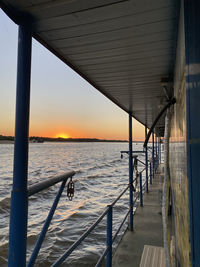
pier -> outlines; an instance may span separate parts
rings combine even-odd
[[[161,208],[162,194],[163,174],[162,170],[164,166],[161,164],[157,170],[152,185],[149,185],[149,192],[143,195],[143,207],[138,207],[135,214],[134,219],[134,232],[127,230],[118,246],[113,259],[113,267],[139,267],[144,247],[146,245],[154,246],[159,247],[163,247],[163,238],[162,217]],[[163,267],[166,265],[157,265]]]

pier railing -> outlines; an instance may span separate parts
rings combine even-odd
[[[62,182],[59,189],[52,206],[49,212],[42,229],[40,233],[34,249],[30,258],[28,262],[27,267],[33,267],[37,257],[44,239],[54,214],[63,191],[65,187],[66,183],[69,178],[70,178],[71,180],[75,173],[76,172],[72,171],[55,177],[49,178],[45,180],[30,186],[28,189],[28,195],[29,197],[37,193],[54,185],[60,182]]]
[[[150,167],[150,174],[148,178],[152,184],[152,180],[151,161],[146,167],[146,164],[139,160],[140,163],[145,166],[140,172],[136,171],[136,176],[132,183],[139,182],[139,187],[137,191],[133,185],[128,184],[125,188],[119,195],[111,204],[107,206],[103,212],[96,220],[82,235],[78,240],[71,245],[68,249],[52,266],[53,267],[60,266],[71,254],[88,236],[98,225],[105,217],[107,217],[106,236],[106,245],[104,250],[101,256],[95,266],[96,267],[101,266],[106,257],[106,267],[112,267],[112,260],[113,244],[117,237],[122,227],[126,221],[130,213],[133,209],[129,207],[124,217],[115,233],[113,235],[113,208],[115,205],[127,191],[130,187],[135,189],[135,196],[133,202],[133,207],[135,207],[133,214],[134,215],[136,210],[137,204],[136,206],[138,200],[141,206],[143,206],[143,195],[146,190],[145,189],[148,182],[145,178],[145,182],[142,178],[142,174],[146,169]],[[133,166],[136,167],[135,164],[138,164],[138,161],[136,161]]]
[[[139,159],[137,155],[133,155],[133,171],[135,171],[135,179],[133,180],[133,184],[128,184],[125,188],[119,195],[111,204],[107,206],[103,212],[91,226],[82,235],[56,262],[51,266],[55,267],[58,266],[64,262],[71,254],[86,238],[105,217],[107,217],[106,236],[106,247],[98,261],[95,267],[101,266],[106,258],[106,267],[112,267],[112,260],[113,244],[117,237],[120,231],[127,219],[130,214],[134,216],[137,206],[137,201],[139,201],[141,207],[143,204],[143,195],[146,190],[147,193],[148,183],[152,184],[153,170],[156,170],[158,163],[158,157],[156,157],[146,163]],[[47,179],[43,181],[33,185],[29,186],[28,191],[28,195],[29,197],[58,183],[61,183],[60,187],[42,229],[40,233],[34,249],[30,258],[28,262],[27,266],[30,267],[34,266],[36,259],[38,255],[48,229],[59,201],[68,179],[72,182],[72,178],[76,172],[72,171],[65,174]],[[113,208],[115,205],[127,191],[128,189],[135,190],[134,198],[131,206],[129,206],[126,212],[124,217],[115,233],[113,235]],[[150,174],[149,174],[147,179],[142,179],[142,174],[146,169],[150,170]],[[143,153],[143,151],[136,151],[139,153]],[[122,153],[127,153],[126,151],[122,151]],[[138,171],[138,167],[140,167],[140,171]],[[130,229],[134,226],[130,225]]]

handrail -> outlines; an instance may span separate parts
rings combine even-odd
[[[61,196],[66,184],[68,178],[72,178],[72,176],[76,173],[73,171],[66,173],[58,176],[49,178],[44,181],[40,182],[29,187],[28,191],[28,195],[29,197],[51,186],[56,184],[57,183],[62,182],[57,194],[57,195],[50,210],[38,238],[33,251],[27,265],[27,267],[31,267],[35,265],[34,264],[40,250],[42,244],[46,235],[47,231],[53,217],[54,213],[56,209]]]
[[[116,203],[122,196],[127,190],[130,186],[129,184],[116,199],[112,202],[111,206],[113,207]],[[136,180],[135,178],[134,181]]]
[[[132,153],[145,153],[145,151],[141,150],[136,150],[132,151]],[[120,153],[130,154],[129,153],[129,151],[120,151]]]
[[[141,173],[146,170],[146,166],[144,169],[143,168],[141,172],[140,170]]]
[[[131,211],[131,207],[130,206],[124,218],[118,228],[113,237],[112,236],[112,209],[113,207],[125,193],[131,185],[127,185],[126,187],[114,201],[109,205],[107,207],[104,211],[98,218],[82,235],[79,239],[75,241],[61,257],[57,259],[55,263],[53,263],[52,267],[56,267],[58,266],[66,260],[70,255],[81,243],[94,229],[102,220],[107,214],[107,240],[109,240],[108,235],[112,237],[111,241],[107,241],[107,245],[103,253],[99,259],[95,267],[99,267],[103,262],[104,259],[107,255],[107,259],[111,257],[112,251],[112,244],[115,240],[121,229],[123,225]],[[140,197],[140,199],[143,194],[143,189],[146,183],[146,182],[142,185],[140,185],[140,190],[137,194],[133,202],[133,206],[134,206],[139,197]],[[140,172],[139,171],[140,176],[141,177],[141,175],[144,170]],[[108,223],[111,227],[110,231],[109,228]],[[140,183],[142,182],[141,178],[140,178]],[[136,178],[133,180],[136,181]],[[111,245],[108,243],[111,242]]]
[[[107,208],[105,210],[93,224],[89,227],[87,231],[85,231],[81,237],[76,241],[72,245],[56,262],[52,265],[52,267],[56,267],[60,265],[78,246],[90,233],[101,221],[108,213],[110,208],[112,208],[116,203],[122,196],[127,190],[130,186],[129,184],[112,203],[111,205],[107,206]],[[97,266],[101,266],[99,264],[102,263],[103,260],[105,256],[106,256],[109,250],[108,247],[104,252],[103,254],[99,260]],[[126,219],[130,211],[130,208],[127,215],[126,213]],[[122,226],[120,224],[120,230]],[[123,224],[124,222],[126,220],[123,220]],[[103,256],[104,256],[103,259],[102,256]]]
[[[146,165],[142,161],[137,159],[137,160],[145,165],[145,168],[138,172],[136,172],[136,178],[132,181],[134,182],[139,178],[139,191],[136,192],[134,200],[125,215],[113,237],[112,232],[112,220],[113,208],[114,206],[126,192],[131,186],[130,184],[126,185],[125,189],[121,192],[117,198],[111,203],[88,229],[82,234],[80,238],[73,243],[64,254],[53,263],[52,267],[58,266],[67,259],[71,254],[81,243],[95,228],[103,219],[107,214],[107,242],[106,247],[103,253],[97,262],[96,267],[98,267],[102,264],[105,257],[107,256],[106,262],[106,266],[112,266],[112,245],[120,231],[126,220],[131,211],[135,214],[132,210],[137,200],[140,199],[140,206],[143,206],[143,191],[146,185],[147,188],[149,177],[151,182],[152,175],[151,170],[151,163]],[[28,191],[28,195],[31,196],[38,192],[47,188],[57,183],[62,181],[60,188],[45,222],[42,230],[38,239],[34,250],[27,266],[32,267],[33,266],[45,236],[54,213],[68,178],[72,178],[72,176],[76,173],[72,170],[71,172],[47,179],[47,180],[40,182],[29,187]],[[142,174],[150,165],[150,174],[147,179],[143,184]]]
[[[137,159],[139,162],[146,166],[146,164],[142,161],[138,159]]]
[[[73,251],[88,235],[96,226],[105,216],[108,212],[109,208],[107,207],[106,209],[101,215],[89,228],[86,232],[84,232],[82,236],[73,244],[52,266],[53,267],[59,266],[59,264],[61,264]]]
[[[48,188],[53,185],[67,179],[67,178],[71,177],[75,175],[75,171],[70,171],[70,172],[57,176],[46,179],[43,181],[37,183],[30,186],[29,185],[28,191],[28,195],[29,197],[43,190]]]
[[[114,242],[116,238],[124,223],[130,212],[130,207],[124,218],[118,229],[115,234],[112,240],[112,242]]]

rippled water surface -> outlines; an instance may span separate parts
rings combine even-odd
[[[67,197],[66,188],[64,191],[41,249],[35,266],[49,266],[68,249],[71,244],[90,226],[106,207],[109,204],[115,199],[128,183],[128,157],[120,158],[120,150],[128,150],[128,143],[50,143],[36,144],[34,143],[29,145],[29,185],[50,177],[64,173],[71,170],[76,170],[75,194],[73,201],[69,201]],[[10,196],[12,181],[13,155],[13,150],[14,146],[10,144],[1,144],[0,147],[0,266],[7,266],[8,231],[9,215]],[[29,257],[50,208],[60,185],[56,185],[29,198],[28,246],[28,257]],[[71,255],[68,259],[62,266],[94,266],[100,256],[105,248],[106,232],[105,227],[106,223],[105,218],[100,224]],[[127,210],[128,204],[128,192],[116,206],[113,211],[114,225],[114,232],[119,225]],[[141,150],[141,144],[134,144],[134,149]]]

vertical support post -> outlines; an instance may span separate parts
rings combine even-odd
[[[112,267],[112,206],[110,205],[108,205],[109,210],[108,208],[107,219],[107,237],[106,244],[107,242],[108,251],[106,259],[106,267]]]
[[[146,170],[146,191],[148,194],[148,147],[146,146],[145,152],[145,156]],[[145,140],[147,136],[147,126],[145,126]]]
[[[160,138],[158,136],[158,166],[160,162]]]
[[[159,164],[159,137],[157,135],[157,168]]]
[[[139,175],[140,185],[140,205],[142,208],[143,204],[143,194],[142,181],[142,174],[141,171]]]
[[[129,196],[130,216],[129,227],[130,231],[133,231],[133,166],[132,151],[133,153],[132,144],[132,115],[133,114],[129,113],[129,183],[130,187]]]
[[[152,162],[150,162],[150,183],[152,186]]]
[[[157,137],[155,134],[155,173],[157,169]]]
[[[185,70],[186,84],[186,105],[187,147],[187,155],[184,157],[187,158],[187,167],[189,195],[190,228],[191,259],[191,267],[198,267],[200,262],[200,215],[199,211],[200,195],[200,178],[199,180],[200,168],[199,159],[200,143],[199,139],[200,135],[200,119],[199,121],[200,107],[199,103],[200,95],[200,74],[199,70],[200,62],[200,37],[199,32],[200,18],[199,14],[200,6],[200,1],[198,0],[188,1],[190,0],[184,0],[184,15],[181,15],[184,20],[183,24],[185,28],[185,44],[186,66]]]
[[[24,25],[19,25],[18,46],[18,52],[17,75],[16,111],[15,132],[14,161],[13,182],[11,197],[10,227],[9,240],[9,252],[8,267],[19,266],[21,267],[26,266],[26,250],[27,228],[28,204],[27,183],[28,161],[28,143],[29,121],[30,93],[31,56],[32,39],[30,29]]]
[[[155,168],[154,155],[154,133],[152,133],[152,165],[153,177],[154,179]]]
[[[160,154],[159,159],[160,157],[160,162],[161,164],[161,160],[162,158],[161,159],[162,152],[161,154],[162,150],[161,137],[160,139],[160,151],[159,149]]]

